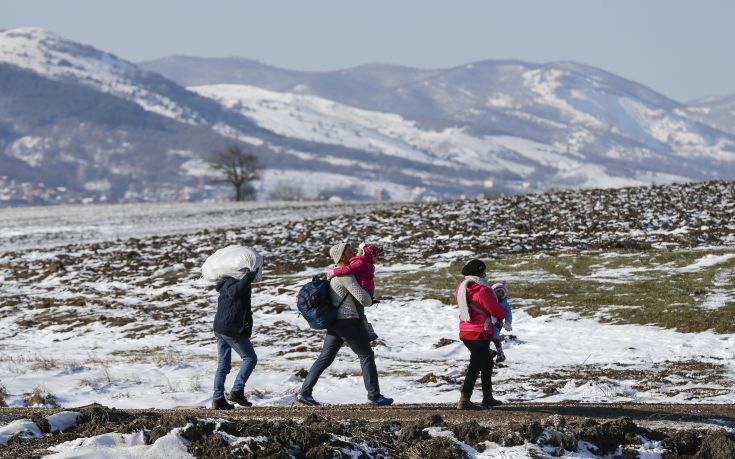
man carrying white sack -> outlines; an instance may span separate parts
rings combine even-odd
[[[218,353],[218,366],[215,374],[212,409],[231,409],[235,407],[225,399],[224,387],[226,378],[231,369],[231,353],[233,349],[242,359],[242,365],[229,394],[229,401],[242,406],[253,406],[244,396],[244,387],[257,363],[257,356],[250,341],[253,325],[251,305],[251,283],[262,281],[263,257],[256,251],[250,247],[229,246],[216,252],[206,260],[202,268],[203,278],[216,283],[216,289],[219,294],[217,311],[214,320],[213,330],[217,341]]]

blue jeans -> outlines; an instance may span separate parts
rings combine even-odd
[[[231,350],[234,349],[237,354],[242,358],[242,365],[233,385],[232,392],[242,392],[246,383],[257,363],[257,356],[249,339],[245,338],[235,338],[224,335],[218,333],[214,333],[217,341],[218,353],[218,366],[215,374],[214,385],[213,399],[218,399],[224,397],[224,387],[226,378],[231,369]]]

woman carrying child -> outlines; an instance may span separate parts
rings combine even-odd
[[[458,408],[464,410],[474,410],[482,408],[470,401],[478,375],[481,375],[483,398],[481,404],[483,408],[497,406],[503,403],[493,398],[492,389],[492,376],[494,351],[490,349],[494,323],[493,316],[497,321],[505,318],[506,312],[499,304],[495,294],[488,284],[486,277],[486,264],[480,260],[472,259],[462,269],[463,280],[459,283],[455,290],[455,297],[459,307],[460,329],[459,338],[470,352],[470,362],[462,388]]]
[[[378,375],[373,351],[370,345],[368,334],[359,317],[357,306],[358,302],[367,307],[372,306],[372,300],[368,292],[361,287],[353,275],[330,278],[329,286],[332,305],[337,308],[337,320],[327,328],[322,350],[319,356],[310,369],[297,396],[297,400],[303,404],[313,406],[321,404],[312,397],[312,391],[323,371],[331,365],[342,345],[346,343],[359,358],[365,387],[368,393],[368,402],[375,405],[390,405],[394,400],[381,395],[378,380]],[[349,244],[340,243],[330,248],[329,254],[338,267],[345,267],[354,253]]]
[[[358,247],[357,254],[349,259],[348,263],[344,266],[340,266],[327,270],[327,279],[331,280],[332,277],[353,275],[361,287],[368,292],[374,304],[376,303],[374,294],[375,290],[375,261],[382,253],[382,249],[379,245],[361,243]],[[370,341],[376,340],[378,336],[375,332],[373,327],[368,321],[364,313],[365,307],[360,303],[356,304],[359,317],[368,334]]]

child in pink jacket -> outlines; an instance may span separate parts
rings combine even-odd
[[[327,271],[327,278],[353,275],[361,287],[369,293],[371,297],[374,297],[375,285],[374,280],[375,264],[375,259],[382,254],[382,249],[379,245],[361,243],[358,248],[357,255],[349,259],[348,265],[331,269]],[[369,340],[372,341],[378,338],[371,324],[368,322],[364,312],[365,307],[357,302],[357,309],[359,316],[363,323],[369,336]]]

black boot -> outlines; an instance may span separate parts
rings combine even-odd
[[[482,409],[477,405],[470,401],[471,394],[461,393],[460,399],[458,403],[458,410],[477,410]]]
[[[220,397],[222,398],[214,399],[212,402],[212,407],[210,408],[217,410],[233,410],[235,407],[231,404],[229,404],[225,398],[226,397]]]
[[[488,387],[483,387],[483,398],[481,404],[483,408],[490,408],[502,405],[501,401],[494,399],[492,391],[492,386]]]
[[[502,403],[501,401],[494,399],[493,394],[491,377],[491,373],[488,373],[482,382],[482,388],[483,398],[481,404],[483,408],[489,408],[501,405]]]
[[[244,395],[244,391],[231,391],[228,398],[229,402],[235,403],[241,406],[249,407],[253,405],[251,404]]]

